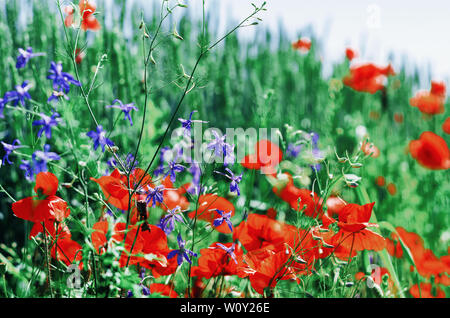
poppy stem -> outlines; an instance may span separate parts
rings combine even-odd
[[[51,297],[54,298],[52,286],[51,276],[50,263],[48,252],[48,243],[46,229],[45,224],[43,221],[42,224],[44,231],[45,252],[46,263],[47,275],[48,279],[48,283],[50,291]]]
[[[400,297],[405,299],[405,295],[403,291],[396,272],[394,267],[390,256],[386,249],[379,251],[378,253],[389,272],[392,276],[392,279]],[[356,188],[356,193],[358,198],[361,204],[371,203],[371,201],[367,192],[367,191],[362,184]],[[374,210],[372,210],[371,218],[370,218],[369,222],[378,223],[377,220],[376,215]],[[374,228],[374,232],[381,235],[379,228]]]

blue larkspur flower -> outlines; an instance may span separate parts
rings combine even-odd
[[[22,170],[24,170],[25,174],[25,177],[27,181],[31,181],[33,180],[34,172],[33,168],[29,161],[25,160],[21,160],[22,164],[18,167]]]
[[[168,210],[166,215],[161,219],[159,224],[158,225],[159,229],[160,227],[168,236],[175,228],[175,222],[184,223],[184,221],[181,215],[181,208],[177,205],[174,209]]]
[[[26,106],[26,100],[32,99],[31,98],[31,97],[28,92],[28,91],[31,87],[31,86],[28,81],[24,81],[21,85],[17,85],[15,86],[15,90],[9,91],[4,94],[3,98],[0,99],[0,118],[4,118],[3,112],[5,107],[7,103],[13,102],[13,106],[17,106],[19,102],[22,106]]]
[[[234,151],[234,145],[231,145],[225,142],[226,136],[227,135],[220,136],[216,130],[213,130],[212,132],[214,136],[214,140],[213,140],[208,144],[206,148],[212,150],[215,157],[224,157],[224,165],[226,166],[230,164],[233,164],[235,160]]]
[[[302,144],[297,145],[290,143],[288,146],[286,150],[286,155],[289,157],[294,158],[298,157],[299,154],[303,146]]]
[[[147,204],[148,204],[152,203],[152,207],[154,207],[158,201],[158,203],[163,203],[164,200],[163,195],[163,191],[165,190],[163,185],[159,185],[155,187],[147,186],[146,196],[146,200]]]
[[[8,144],[2,141],[0,143],[2,144],[5,151],[5,154],[2,160],[2,164],[5,164],[5,160],[8,164],[13,164],[9,159],[9,155],[15,150],[22,147],[25,147],[20,145],[20,141],[17,139],[15,139],[12,144]]]
[[[103,153],[105,150],[105,146],[107,145],[111,147],[115,144],[112,141],[106,137],[106,132],[101,125],[97,125],[96,131],[89,131],[86,135],[92,139],[94,143],[94,150],[97,150],[98,147],[101,146]]]
[[[109,105],[105,107],[108,108],[113,108],[120,109],[124,114],[124,119],[128,119],[128,122],[129,120],[131,127],[133,124],[132,119],[130,115],[131,110],[139,111],[138,110],[138,108],[133,104],[135,103],[124,104],[121,100],[117,99],[115,99],[112,103],[112,105]]]
[[[240,173],[242,174],[236,176],[229,168],[225,168],[225,169],[228,174],[217,171],[215,171],[215,172],[224,176],[231,180],[230,187],[230,192],[236,192],[236,193],[239,197],[240,193],[239,184],[240,183],[242,179],[243,173]]]
[[[178,234],[177,239],[179,249],[170,251],[167,256],[167,259],[170,259],[177,255],[177,264],[180,265],[183,263],[184,259],[189,263],[192,264],[192,262],[188,255],[192,257],[197,257],[197,254],[185,248],[185,242],[182,238],[180,234]]]
[[[230,211],[226,213],[223,211],[218,209],[214,210],[221,216],[215,219],[214,218],[213,225],[216,227],[220,226],[224,222],[227,224],[231,232],[232,230],[233,232],[233,226],[230,219],[231,217],[232,211]]]
[[[77,86],[81,86],[81,83],[75,79],[72,75],[62,71],[62,62],[56,63],[52,60],[49,72],[51,74],[46,77],[53,81],[53,90],[60,93],[67,94],[70,90],[70,83]],[[51,94],[48,101],[55,99],[55,94]]]
[[[51,128],[56,126],[59,124],[60,120],[60,116],[57,112],[53,112],[52,116],[48,116],[42,113],[40,115],[41,119],[33,121],[32,125],[35,126],[42,126],[38,132],[38,137],[39,139],[44,132],[48,140],[49,139],[51,138]]]
[[[38,173],[47,171],[47,164],[49,161],[56,160],[61,160],[60,156],[53,152],[50,152],[50,145],[46,144],[44,146],[44,150],[42,151],[39,150],[34,152],[32,155],[33,169],[34,174],[38,175]]]
[[[192,120],[192,116],[194,112],[198,112],[195,110],[193,112],[192,110],[189,116],[189,119],[178,118],[182,125],[184,135],[189,137],[191,134],[192,123],[196,122],[203,123],[207,123],[207,121],[196,120]]]
[[[28,47],[27,50],[25,50],[21,48],[18,49],[19,53],[19,56],[17,57],[16,68],[19,69],[25,67],[29,60],[32,58],[45,55],[45,53],[33,53],[33,49],[30,47]]]
[[[217,242],[215,247],[210,247],[210,249],[221,249],[225,251],[234,261],[236,264],[238,263],[236,257],[235,253],[234,253],[236,245],[234,242],[231,246],[232,247],[227,247],[224,245],[218,242]]]

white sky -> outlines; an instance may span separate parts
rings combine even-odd
[[[253,32],[262,26],[277,30],[281,21],[288,34],[294,41],[301,30],[312,30],[321,42],[321,52],[326,67],[330,67],[331,63],[343,58],[345,48],[349,46],[359,50],[361,61],[372,61],[385,65],[389,60],[389,56],[393,53],[393,66],[405,63],[405,58],[408,65],[416,64],[421,67],[423,77],[428,77],[426,70],[430,70],[432,79],[450,79],[450,0],[327,0],[314,1],[310,0],[267,0],[267,11],[261,14],[263,21],[260,26],[253,28],[243,28],[239,32],[242,38],[255,36]],[[221,27],[225,26],[227,21],[236,22],[250,13],[252,9],[250,3],[261,4],[262,0],[206,0],[206,7],[212,10],[220,10],[221,22]],[[184,0],[196,12],[201,13],[202,0]]]

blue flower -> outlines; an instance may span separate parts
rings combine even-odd
[[[229,248],[222,244],[217,242],[215,247],[210,247],[210,249],[221,249],[225,251],[234,261],[236,264],[238,263],[236,257],[235,252],[234,254],[236,244],[234,242],[230,248],[229,246]]]
[[[170,161],[168,165],[170,167],[165,175],[166,178],[170,173],[170,179],[172,183],[176,181],[176,174],[177,172],[181,172],[185,169],[184,166],[181,165],[175,162],[175,159],[174,161]]]
[[[182,235],[178,234],[177,239],[179,247],[179,249],[177,250],[173,250],[167,255],[167,259],[170,259],[177,255],[177,264],[180,265],[183,263],[184,259],[190,264],[192,264],[192,262],[189,257],[188,254],[192,257],[197,257],[197,254],[185,248],[185,241],[183,241],[181,236]]]
[[[215,219],[214,220],[213,225],[216,227],[220,226],[223,222],[226,222],[231,232],[232,230],[233,232],[233,227],[230,219],[231,217],[232,211],[227,212],[229,213],[224,213],[224,211],[217,209],[216,208],[216,212],[221,216]]]
[[[160,149],[160,158],[158,167],[153,171],[154,176],[158,176],[164,174],[164,167],[165,157],[165,153],[170,150],[170,147],[167,146]]]
[[[2,146],[3,145],[5,152],[5,154],[2,161],[2,164],[5,164],[5,161],[9,163],[9,164],[13,164],[9,159],[9,155],[16,149],[23,147],[25,147],[20,145],[20,141],[17,139],[15,139],[12,144],[8,144],[2,141],[1,142]]]
[[[163,197],[163,191],[165,190],[163,185],[159,185],[154,188],[153,188],[150,186],[148,186],[148,189],[146,193],[147,194],[146,199],[147,204],[151,204],[149,203],[152,202],[152,207],[154,207],[155,206],[157,202],[162,203],[163,203],[164,198]]]
[[[212,132],[214,136],[214,140],[210,142],[207,146],[207,149],[209,149],[213,150],[213,154],[217,157],[221,157],[223,154],[224,158],[224,164],[226,167],[229,163],[230,164],[234,163],[235,159],[234,152],[234,144],[233,146],[225,142],[226,135],[220,137],[216,130],[213,130]]]
[[[234,174],[229,168],[225,168],[226,172],[228,172],[228,174],[223,173],[218,171],[214,171],[217,173],[223,175],[229,179],[231,180],[230,187],[230,192],[236,192],[236,193],[239,197],[240,193],[239,184],[240,183],[242,179],[243,173],[242,173],[238,176],[234,175]]]
[[[181,123],[183,128],[184,128],[184,135],[189,137],[191,134],[192,123],[194,122],[207,123],[206,121],[196,120],[192,120],[192,116],[194,112],[198,112],[195,110],[191,112],[189,116],[189,119],[178,118],[178,119]]]
[[[34,174],[38,174],[38,173],[47,171],[47,164],[49,161],[56,160],[61,160],[60,156],[53,152],[50,152],[50,145],[46,144],[44,146],[44,151],[35,151],[32,155],[33,168]]]
[[[124,104],[123,104],[121,100],[117,99],[115,99],[112,103],[112,105],[109,105],[105,107],[108,108],[114,108],[122,110],[124,113],[124,119],[128,119],[130,123],[131,127],[133,124],[130,114],[131,110],[135,110],[138,111],[138,109],[135,105],[134,107],[134,103]],[[115,105],[113,104],[117,103],[120,105]]]
[[[159,229],[160,228],[168,235],[174,230],[175,226],[175,222],[184,223],[183,219],[181,216],[181,208],[177,205],[174,209],[170,210],[168,210],[166,215],[161,219],[159,224],[158,225]]]
[[[15,86],[15,90],[9,91],[4,94],[3,98],[0,99],[0,118],[4,118],[3,112],[5,107],[7,103],[11,102],[15,102],[12,104],[16,107],[19,102],[23,106],[27,105],[26,104],[25,100],[31,99],[31,97],[28,92],[28,91],[31,87],[31,85],[29,85],[29,81],[25,81],[20,85]]]
[[[46,136],[49,140],[51,137],[51,128],[55,126],[57,126],[60,121],[60,115],[56,112],[52,112],[54,113],[50,117],[42,113],[40,115],[42,119],[33,121],[32,125],[35,126],[42,126],[38,132],[38,138],[40,138],[43,132],[44,134],[44,131]]]
[[[34,173],[33,168],[30,163],[29,161],[25,160],[21,160],[22,164],[19,167],[20,169],[25,171],[25,177],[27,181],[32,181],[33,179]]]
[[[322,157],[322,153],[319,148],[318,146],[318,142],[319,136],[317,133],[313,132],[311,133],[312,149],[312,154],[315,159],[321,159]],[[316,164],[311,166],[312,169],[318,171],[321,169],[321,165],[318,163]]]
[[[27,50],[20,48],[18,50],[20,54],[19,55],[17,58],[16,67],[18,69],[25,67],[29,60],[34,57],[41,56],[45,55],[45,53],[33,53],[33,51],[31,47],[28,47]]]
[[[57,63],[52,61],[49,72],[51,74],[46,77],[53,81],[53,90],[60,93],[67,94],[70,90],[70,83],[77,86],[81,86],[81,83],[79,81],[75,80],[73,76],[67,73],[62,71],[62,66],[61,62]],[[49,101],[54,98],[55,93],[50,96]]]
[[[296,158],[299,154],[303,146],[302,144],[297,145],[293,144],[288,144],[288,146],[286,150],[286,155],[289,157]]]
[[[102,148],[102,152],[106,151],[105,150],[105,146],[107,145],[111,147],[115,144],[112,141],[106,137],[106,133],[101,125],[97,125],[96,131],[88,131],[87,136],[93,139],[94,145],[94,150],[96,150],[100,145]]]

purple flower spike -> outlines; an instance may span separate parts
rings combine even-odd
[[[182,125],[182,128],[184,128],[184,135],[190,137],[191,135],[192,122],[206,123],[208,122],[206,121],[196,120],[192,120],[192,116],[194,112],[198,112],[195,110],[191,112],[189,116],[189,119],[178,118]]]
[[[221,249],[225,251],[234,261],[236,264],[238,263],[236,257],[235,252],[234,254],[236,244],[234,242],[230,248],[229,246],[229,248],[224,245],[220,243],[216,243],[216,247],[210,247],[210,249]]]
[[[146,199],[147,204],[150,204],[152,201],[152,207],[155,207],[156,203],[163,203],[164,198],[163,197],[163,191],[165,190],[163,185],[159,185],[154,188],[153,188],[150,186],[148,186],[148,189],[146,193],[147,194]]]
[[[25,67],[29,60],[32,58],[45,55],[45,53],[33,53],[33,51],[31,47],[28,47],[27,50],[25,50],[21,48],[18,49],[19,53],[19,55],[17,58],[16,68],[19,69]]]
[[[230,192],[236,192],[236,193],[239,197],[240,193],[239,184],[240,183],[242,179],[243,173],[242,173],[238,176],[234,175],[234,174],[229,168],[225,168],[225,169],[228,174],[223,173],[218,171],[215,171],[215,172],[224,176],[231,180],[230,187]]]
[[[9,159],[9,155],[16,149],[24,147],[20,145],[20,141],[17,139],[15,139],[12,144],[8,144],[2,141],[0,143],[2,144],[5,151],[5,154],[3,158],[2,163],[5,164],[5,161],[9,163],[7,164],[13,164]]]
[[[181,216],[181,208],[178,206],[171,210],[168,210],[166,216],[162,218],[158,226],[159,227],[168,235],[174,230],[175,226],[175,222],[184,223],[183,219]]]
[[[230,219],[231,217],[232,211],[227,212],[229,213],[224,213],[224,211],[216,209],[216,212],[221,216],[215,219],[214,218],[213,225],[216,227],[220,226],[223,222],[226,222],[231,232],[233,231],[233,226]]]
[[[105,150],[105,146],[107,145],[111,147],[115,144],[109,139],[105,137],[106,133],[101,125],[100,125],[96,127],[96,131],[91,131],[87,133],[87,136],[93,139],[94,145],[94,150],[96,150],[99,146],[99,144],[102,148],[103,153]]]
[[[124,114],[124,119],[128,119],[128,122],[129,120],[131,127],[133,124],[130,114],[131,110],[135,110],[138,111],[138,108],[133,104],[135,103],[123,104],[121,100],[117,99],[115,99],[112,103],[112,105],[109,105],[105,107],[108,108],[113,108],[120,109]],[[114,105],[117,103],[118,103],[118,105]]]
[[[35,174],[37,174],[40,172],[44,172],[48,170],[47,168],[47,164],[49,161],[56,160],[61,160],[60,156],[53,152],[50,152],[50,145],[46,144],[45,146],[44,144],[44,151],[36,151],[32,154],[33,168]]]
[[[56,112],[52,112],[54,113],[50,117],[42,113],[40,115],[42,119],[40,120],[33,121],[32,125],[35,126],[42,126],[38,132],[38,138],[40,138],[43,132],[44,134],[44,131],[47,138],[48,139],[52,138],[51,137],[51,128],[55,126],[57,126],[60,121],[60,115]]]
[[[181,236],[182,235],[178,234],[177,239],[179,247],[179,249],[177,250],[173,250],[167,255],[167,259],[170,259],[177,255],[177,262],[179,266],[183,263],[184,259],[190,264],[192,264],[192,262],[188,255],[188,254],[192,257],[197,257],[197,254],[185,248],[185,241],[183,241]]]

